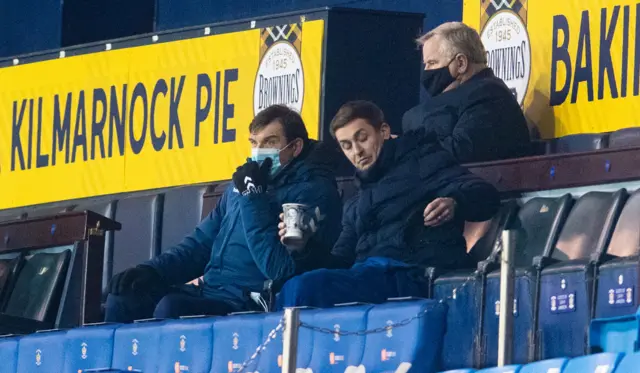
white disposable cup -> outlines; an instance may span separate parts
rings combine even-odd
[[[285,246],[296,248],[300,248],[304,242],[305,230],[305,215],[308,209],[308,206],[303,204],[289,203],[283,205],[284,220],[286,231],[285,235],[283,237],[282,241]]]

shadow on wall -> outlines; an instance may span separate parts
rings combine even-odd
[[[539,89],[535,89],[531,94],[532,96],[525,110],[525,116],[533,139],[549,139],[555,137],[556,130],[558,123],[556,123],[557,119],[554,115],[553,107],[549,107],[549,94]],[[536,82],[535,87],[539,86]]]

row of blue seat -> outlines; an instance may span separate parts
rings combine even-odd
[[[617,353],[600,353],[596,354],[574,358],[570,360],[565,358],[560,358],[536,362],[522,366],[520,365],[512,365],[496,368],[489,368],[481,370],[465,369],[453,370],[441,373],[549,373],[635,373],[640,372],[640,353],[629,354]]]
[[[521,207],[513,228],[517,232],[515,241],[514,331],[513,354],[515,364],[525,364],[533,361],[562,357],[578,357],[588,352],[587,331],[592,317],[609,317],[632,314],[638,306],[637,284],[638,278],[638,246],[640,214],[640,191],[629,196],[624,189],[613,192],[588,192],[575,201],[568,195],[557,198],[533,198]],[[434,280],[433,299],[448,298],[447,332],[443,345],[443,369],[453,369],[472,366],[479,368],[497,364],[497,337],[499,314],[499,297],[500,273],[497,267],[481,263],[477,272],[460,270],[441,275]],[[492,257],[497,257],[500,245],[496,244]]]
[[[0,359],[3,373],[79,373],[101,370],[154,372],[229,373],[236,372],[277,325],[283,316],[279,313],[252,313],[220,317],[193,317],[176,320],[150,320],[127,324],[97,324],[69,330],[41,332],[24,336],[11,336],[0,339]],[[422,372],[436,372],[438,368],[439,352],[443,336],[447,306],[434,300],[399,300],[380,305],[348,305],[325,310],[304,308],[300,313],[301,327],[299,331],[297,366],[317,372],[343,373],[348,366],[363,366],[369,372],[395,371],[399,368]],[[253,363],[245,368],[244,372],[280,372],[282,363],[282,333],[278,333]],[[346,335],[345,331],[361,331],[375,328],[383,328],[382,332],[369,334],[357,333]]]

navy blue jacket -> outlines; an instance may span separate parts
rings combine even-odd
[[[379,157],[371,169],[357,175],[356,179],[360,185],[359,193],[346,203],[343,214],[343,230],[332,252],[333,265],[349,265],[373,257],[384,257],[401,261],[410,265],[433,266],[445,268],[456,268],[469,265],[463,233],[464,221],[484,221],[489,219],[498,211],[500,203],[498,192],[494,187],[456,163],[450,154],[439,145],[436,137],[423,129],[385,142]],[[423,213],[427,205],[437,197],[450,197],[455,199],[457,206],[453,220],[438,227],[425,227]]]
[[[478,162],[526,156],[531,154],[531,146],[528,127],[523,113],[518,103],[509,89],[502,80],[496,77],[490,68],[486,68],[458,87],[428,99],[424,102],[406,112],[403,118],[403,133],[422,128],[435,133],[443,147],[447,150],[461,163]]]
[[[145,263],[156,269],[167,284],[174,285],[182,284],[204,274],[204,286],[203,293],[205,297],[222,297],[230,295],[230,299],[245,299],[249,291],[262,291],[266,280],[283,281],[295,274],[317,268],[327,257],[340,232],[341,209],[342,205],[332,168],[332,159],[325,154],[320,143],[310,142],[301,156],[285,167],[270,184],[266,193],[241,196],[231,183],[212,212],[182,242],[163,254]],[[280,242],[278,232],[279,215],[284,203],[299,203],[318,207],[325,218],[319,225],[318,230],[309,240],[303,255],[293,257]]]

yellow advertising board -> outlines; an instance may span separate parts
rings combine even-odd
[[[309,21],[194,38],[112,50],[7,67],[0,71],[0,209],[57,201],[229,179],[233,172],[249,155],[248,126],[255,114],[271,104],[285,104],[301,112],[311,137],[318,137],[324,20]]]
[[[537,127],[543,139],[579,133],[600,133],[640,125],[637,112],[640,112],[640,9],[639,0],[464,0],[463,21],[479,31],[487,52],[489,64],[512,90],[523,107],[528,120]]]

